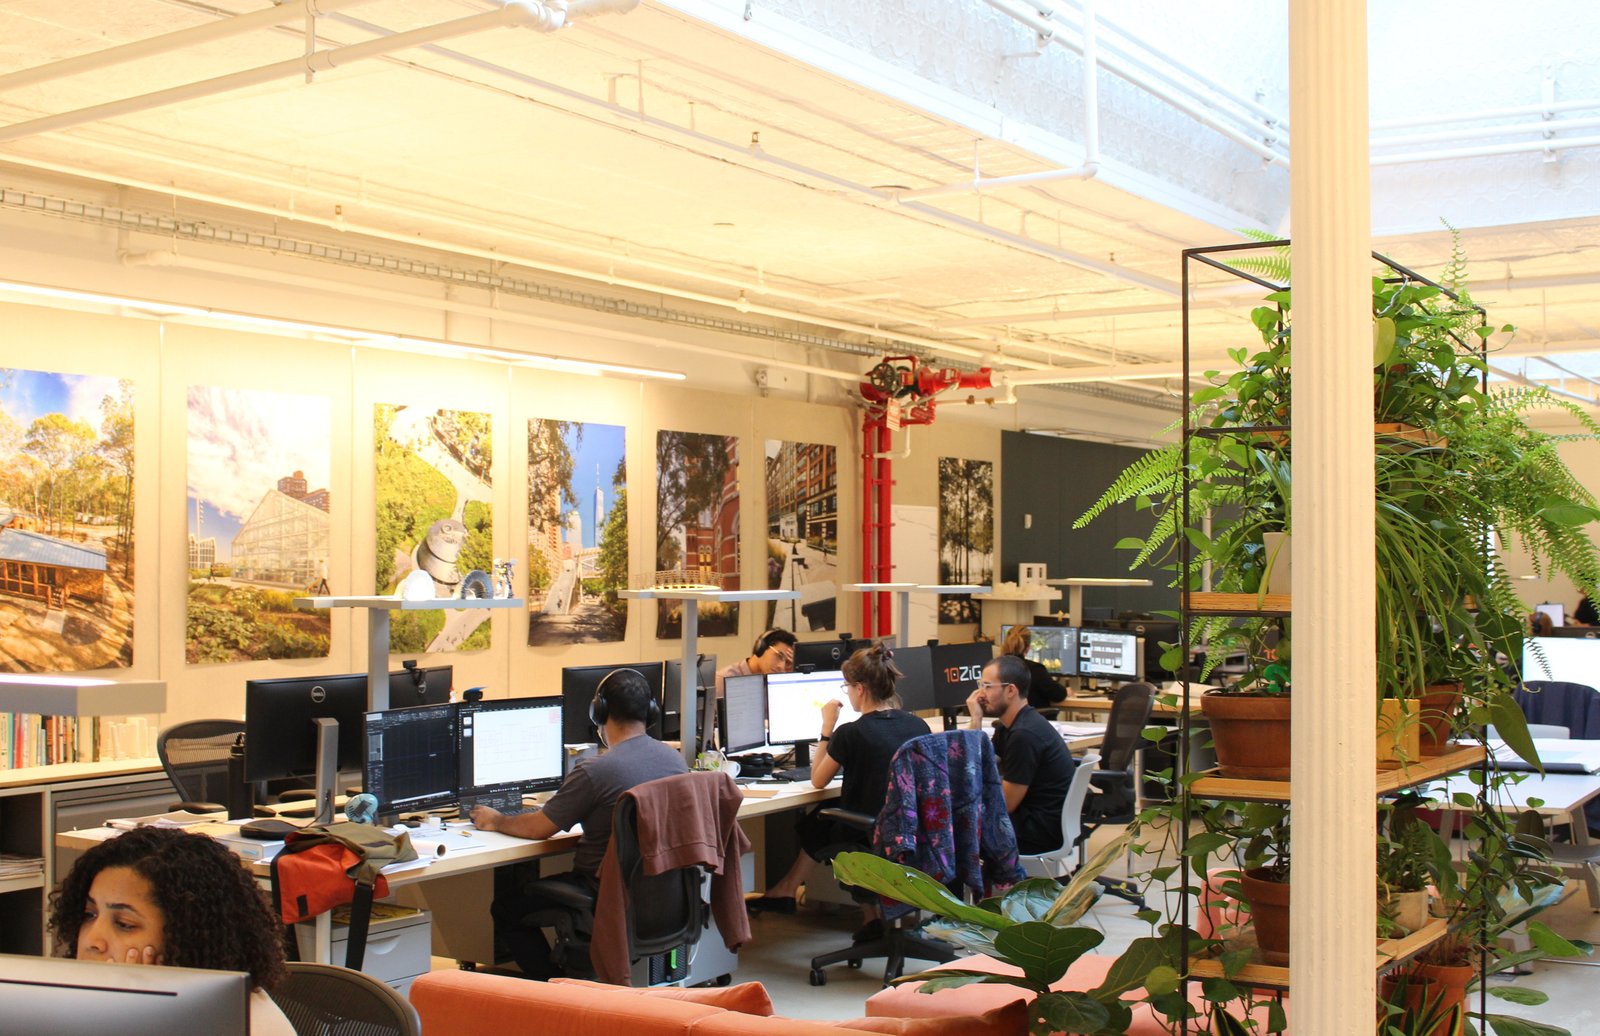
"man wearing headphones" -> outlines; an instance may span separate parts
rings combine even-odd
[[[727,677],[792,672],[794,665],[794,649],[797,639],[793,633],[781,628],[772,628],[761,634],[752,647],[751,654],[745,659],[731,664],[718,671],[715,683],[717,698],[724,697],[724,683]]]
[[[508,815],[486,806],[476,806],[470,816],[476,828],[528,839],[545,839],[580,822],[583,829],[570,873],[540,879],[536,863],[512,883],[520,887],[511,895],[497,896],[491,909],[500,931],[505,933],[514,958],[526,977],[544,979],[561,974],[550,956],[550,947],[539,927],[524,923],[531,913],[559,905],[547,894],[550,883],[579,884],[592,891],[598,886],[597,875],[611,835],[614,804],[623,793],[652,780],[688,772],[681,753],[647,735],[647,728],[659,715],[659,706],[648,680],[635,670],[625,668],[612,671],[599,685],[590,706],[590,719],[599,731],[604,753],[576,764],[543,809]]]

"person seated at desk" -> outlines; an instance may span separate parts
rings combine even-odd
[[[1030,675],[1027,691],[1027,703],[1035,709],[1044,709],[1058,704],[1067,698],[1066,688],[1054,679],[1049,670],[1039,662],[1025,657],[1031,646],[1032,631],[1027,625],[1017,625],[1010,629],[1000,646],[1000,654],[1015,656],[1023,661]]]
[[[1030,674],[1020,657],[1002,654],[984,668],[979,686],[966,700],[974,729],[981,729],[982,717],[997,719],[993,740],[1007,810],[1011,817],[1021,855],[1037,855],[1062,847],[1061,812],[1076,764],[1056,729],[1027,702]]]
[[[859,719],[836,727],[841,702],[832,699],[822,705],[820,735],[812,752],[811,781],[815,788],[823,788],[843,769],[839,808],[876,817],[887,795],[890,760],[904,743],[931,732],[925,720],[901,709],[895,683],[904,676],[893,664],[893,651],[882,643],[854,652],[843,664],[841,675],[846,686],[851,707],[861,713]],[[802,850],[787,873],[762,896],[748,901],[748,909],[793,914],[797,894],[815,862],[828,847],[849,844],[867,845],[871,834],[820,815],[820,806],[799,818],[797,832]],[[857,933],[857,942],[873,937],[872,924],[882,924],[869,907],[868,927]]]
[[[252,986],[249,1007],[250,1032],[256,1036],[295,1036],[292,1024],[266,993],[285,978],[283,928],[266,897],[235,855],[212,838],[173,829],[145,826],[92,846],[78,859],[50,901],[49,927],[59,954],[82,960],[247,972]]]
[[[724,681],[731,676],[761,675],[792,672],[794,667],[794,656],[797,639],[793,633],[782,628],[774,627],[761,634],[754,643],[750,654],[747,658],[724,667],[716,673],[715,688],[718,699],[724,697]]]
[[[635,670],[623,668],[609,673],[597,688],[588,712],[606,751],[577,764],[542,809],[507,815],[487,806],[475,806],[470,817],[476,828],[526,839],[546,839],[581,822],[583,830],[570,873],[539,879],[537,863],[519,865],[513,883],[518,886],[512,896],[496,897],[490,909],[500,929],[506,933],[511,954],[525,976],[542,980],[562,974],[551,957],[551,948],[540,929],[523,924],[530,913],[556,906],[541,890],[554,882],[583,885],[590,891],[598,890],[598,873],[610,839],[615,803],[623,793],[649,781],[688,772],[680,752],[648,736],[647,728],[660,711],[648,680]]]

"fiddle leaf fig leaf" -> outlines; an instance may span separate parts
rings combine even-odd
[[[1392,360],[1397,339],[1395,322],[1391,317],[1381,316],[1375,318],[1373,324],[1373,358],[1375,367],[1387,366]]]
[[[1078,958],[1101,943],[1104,937],[1100,932],[1085,928],[1059,928],[1047,922],[1024,922],[1005,929],[996,936],[995,945],[1002,960],[1022,968],[1029,981],[1048,985],[1060,979]]]

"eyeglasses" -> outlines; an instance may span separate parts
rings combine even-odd
[[[997,690],[1007,686],[1015,686],[1014,684],[1010,684],[1003,682],[999,682],[981,681],[978,685],[979,690]]]

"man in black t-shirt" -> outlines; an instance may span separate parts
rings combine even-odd
[[[993,742],[998,759],[1004,798],[1013,823],[1021,855],[1036,855],[1062,847],[1061,813],[1076,764],[1056,729],[1027,703],[1030,674],[1023,659],[1005,654],[986,665],[978,688],[968,699],[968,708],[976,728],[984,715],[997,720]]]

